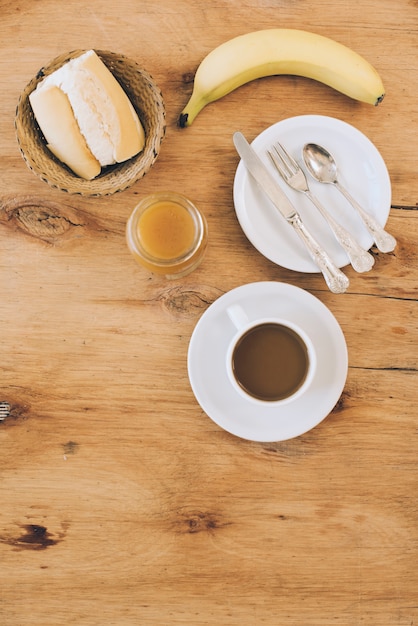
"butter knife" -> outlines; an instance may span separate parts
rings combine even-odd
[[[300,216],[282,189],[272,176],[257,154],[240,132],[235,132],[233,136],[234,145],[245,166],[253,177],[286,220],[295,230],[303,242],[315,263],[322,273],[329,289],[334,293],[344,293],[349,285],[349,278],[336,266],[327,253],[314,238],[303,223]]]

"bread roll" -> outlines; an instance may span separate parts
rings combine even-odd
[[[43,132],[48,147],[55,156],[70,167],[78,176],[90,180],[96,177],[101,171],[101,164],[91,153],[75,119],[70,103],[65,93],[53,85],[40,91],[36,90],[30,95],[30,101],[39,125]]]
[[[102,167],[124,161],[139,153],[144,147],[145,137],[142,125],[128,97],[113,75],[93,50],[91,50],[70,61],[42,80],[29,97],[35,116],[52,152],[78,175],[88,179],[97,177],[97,163]],[[69,106],[74,123],[70,121]]]

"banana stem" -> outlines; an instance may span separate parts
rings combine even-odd
[[[191,96],[187,104],[184,108],[179,117],[178,122],[179,127],[182,128],[190,126],[196,117],[204,107],[208,104],[209,100],[207,98],[203,98],[194,91]]]

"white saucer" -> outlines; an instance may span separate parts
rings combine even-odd
[[[229,291],[214,302],[200,318],[191,336],[188,353],[188,371],[191,387],[200,406],[213,421],[228,432],[247,440],[267,442],[285,440],[301,435],[314,427],[328,415],[338,401],[345,384],[348,367],[348,358],[345,338],[337,321],[330,311],[322,302],[305,290],[289,284],[265,281],[247,284]],[[228,346],[236,331],[226,311],[233,303],[241,304],[250,321],[271,316],[292,320],[308,333],[312,340],[318,356],[318,366],[312,385],[302,397],[286,405],[260,407],[242,397],[233,387],[227,376],[226,357]]]
[[[307,143],[318,143],[328,150],[335,158],[338,168],[340,181],[360,204],[384,227],[389,214],[391,201],[391,188],[389,175],[383,159],[377,149],[365,135],[352,126],[340,120],[326,116],[306,115],[283,120],[266,129],[251,144],[281,186],[318,242],[326,249],[338,267],[343,267],[349,263],[348,257],[336,240],[328,225],[315,207],[305,195],[290,188],[281,178],[266,152],[278,140],[303,167],[311,190],[334,217],[338,221],[355,235],[360,244],[367,250],[372,246],[373,239],[366,229],[357,213],[334,186],[317,182],[308,174],[302,158],[302,148]],[[234,203],[238,220],[246,236],[259,252],[275,263],[291,270],[312,273],[320,271],[309,255],[298,236],[273,205],[248,172],[241,160],[238,166],[234,182]]]

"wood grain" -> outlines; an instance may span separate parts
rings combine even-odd
[[[3,626],[196,625],[412,626],[418,624],[417,338],[418,144],[414,137],[418,115],[417,2],[372,0],[360,2],[246,0],[210,3],[162,0],[108,2],[0,1],[0,133],[0,322],[1,326],[0,397],[0,621]],[[279,119],[307,113],[331,115],[355,125],[375,143],[386,162],[392,182],[392,208],[387,227],[399,241],[395,252],[385,256],[374,249],[375,269],[365,276],[346,269],[351,282],[348,293],[338,297],[327,290],[321,275],[303,275],[274,265],[253,248],[236,222],[231,189],[238,161],[231,134],[239,128],[250,140]],[[346,388],[331,414],[315,429],[290,441],[263,444],[238,439],[217,427],[200,408],[191,390],[187,373],[187,349],[194,326],[211,303],[232,288],[261,279],[294,283],[318,297],[334,313],[344,332],[350,356]],[[66,50],[91,47],[112,50],[133,58],[149,72],[162,90],[167,110],[167,133],[157,162],[144,179],[127,191],[108,198],[80,198],[51,189],[29,171],[19,153],[14,132],[14,113],[19,93],[41,66]],[[176,121],[191,92],[194,73],[201,59],[215,46],[234,35],[271,26],[301,28],[324,34],[354,48],[377,67],[388,95],[378,109],[357,103],[315,81],[285,75],[252,82],[204,109],[189,129],[179,129]],[[126,220],[139,198],[162,188],[186,193],[205,213],[209,228],[209,249],[200,268],[182,280],[168,282],[139,268],[127,250],[124,234]]]

